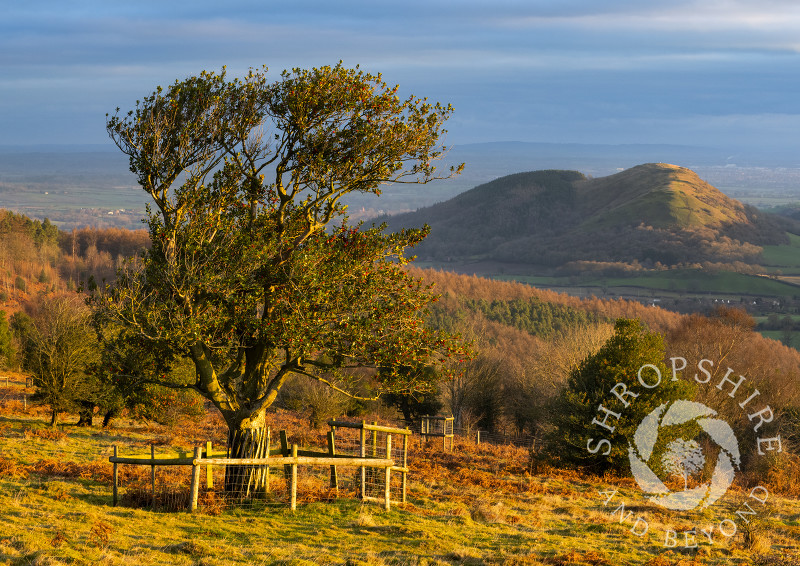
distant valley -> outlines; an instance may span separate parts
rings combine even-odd
[[[800,218],[800,164],[794,155],[739,155],[736,151],[682,146],[557,144],[505,142],[460,145],[443,158],[442,171],[450,164],[468,163],[462,176],[425,185],[387,186],[381,197],[354,195],[347,200],[351,222],[385,217],[393,227],[431,224],[433,235],[416,250],[419,266],[523,282],[584,297],[627,298],[684,312],[708,310],[721,303],[743,306],[756,317],[763,333],[792,344],[800,327],[800,240],[794,219]],[[64,231],[89,227],[139,229],[145,212],[145,193],[139,189],[124,156],[110,144],[101,146],[0,147],[0,208],[41,220],[45,218]],[[684,166],[666,171],[642,163],[672,162]],[[762,214],[765,209],[780,210],[787,218]]]

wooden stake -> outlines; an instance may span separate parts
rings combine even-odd
[[[332,430],[327,433],[328,449],[328,454],[332,457],[336,456],[335,443],[335,437],[334,430]],[[335,465],[331,465],[330,468],[330,487],[336,490],[338,496],[338,480],[337,469]]]
[[[192,464],[191,495],[190,512],[196,512],[198,505],[198,497],[200,478],[200,466],[194,462]],[[199,447],[194,447],[194,460],[200,459],[201,451]]]
[[[290,505],[291,511],[295,511],[297,506],[296,495],[297,497],[297,471],[298,465],[294,462],[291,466],[291,471],[290,490],[291,488]],[[297,452],[298,448],[295,443],[292,447],[292,452],[291,454],[292,458],[297,458]]]
[[[206,471],[207,489],[213,489],[213,464],[207,464]],[[212,445],[211,441],[206,441],[206,458],[212,458]]]
[[[366,438],[366,432],[364,428],[365,422],[366,421],[362,420],[362,427],[360,431],[360,457],[365,459],[366,455],[366,444],[365,446]],[[361,473],[361,497],[363,500],[366,496],[366,469],[363,465],[360,469]]]
[[[407,459],[409,436],[404,434],[403,439],[403,463],[402,465],[404,470],[401,474],[401,489],[402,493],[401,500],[402,503],[406,503],[407,479],[407,471],[408,463]]]
[[[264,486],[265,491],[265,495],[270,492],[270,467],[268,464],[265,468],[265,474],[266,474]],[[271,444],[271,430],[268,426],[267,430],[266,455],[268,457],[270,456]]]
[[[117,506],[118,502],[118,465],[115,461],[113,464],[113,506]],[[115,444],[113,448],[113,452],[115,459],[118,455],[118,448]]]
[[[391,503],[390,504],[391,494],[391,466],[387,466],[385,469],[385,491],[384,495],[385,505],[385,510],[389,511]],[[386,457],[389,458],[391,457],[391,434],[387,434],[386,439]]]

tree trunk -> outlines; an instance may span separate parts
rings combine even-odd
[[[93,424],[93,418],[94,410],[95,406],[93,402],[80,402],[79,416],[79,420],[76,426],[87,426],[91,427]]]
[[[106,428],[110,426],[112,420],[116,417],[118,413],[118,409],[110,409],[105,412],[102,425],[103,428]]]
[[[227,454],[227,458],[266,458],[268,449],[267,442],[265,411],[263,410],[242,420],[227,423],[229,427]],[[242,499],[250,498],[258,492],[264,490],[266,483],[266,466],[242,465],[227,465],[225,472],[225,493],[230,497]]]
[[[50,425],[52,428],[56,428],[58,424],[58,412],[54,408],[51,412],[51,418]]]

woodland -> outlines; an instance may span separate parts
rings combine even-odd
[[[738,309],[722,308],[707,314],[685,315],[623,299],[580,298],[517,283],[411,267],[409,272],[432,286],[439,299],[428,308],[427,325],[459,334],[472,345],[473,356],[453,379],[443,376],[433,395],[424,395],[407,415],[410,425],[422,414],[439,410],[456,415],[458,428],[469,430],[479,429],[543,437],[551,427],[549,406],[567,383],[570,373],[589,355],[594,353],[612,336],[614,320],[637,319],[649,330],[663,336],[666,357],[692,350],[696,357],[709,352],[767,387],[788,411],[800,405],[799,390],[791,385],[800,379],[800,352],[755,332],[753,318]],[[6,212],[0,225],[3,241],[4,288],[1,297],[7,334],[4,364],[9,369],[22,366],[22,336],[13,332],[11,322],[25,314],[35,316],[45,298],[58,295],[74,296],[79,303],[86,300],[88,289],[113,276],[116,265],[148,247],[146,232],[117,229],[85,229],[62,232],[48,223]],[[293,379],[278,400],[281,407],[297,409],[317,424],[344,413],[355,417],[380,407],[380,403],[353,400],[299,376]],[[147,409],[145,404],[136,414],[167,420],[178,418],[179,412]],[[116,405],[97,403],[93,410],[101,416]],[[188,413],[197,412],[196,403],[185,399]],[[395,403],[394,410],[400,407],[403,399],[391,398]],[[175,396],[161,389],[163,399]],[[73,414],[78,415],[78,405],[73,404]],[[394,418],[403,419],[401,411]]]

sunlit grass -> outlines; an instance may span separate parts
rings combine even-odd
[[[760,521],[757,542],[751,549],[742,534],[711,546],[702,544],[696,549],[664,547],[666,530],[718,522],[732,511],[725,505],[697,517],[679,517],[644,503],[630,478],[601,480],[570,472],[539,468],[524,449],[459,444],[453,454],[414,445],[407,505],[396,505],[388,513],[380,505],[349,499],[301,505],[295,514],[280,506],[225,511],[218,515],[160,512],[111,506],[110,465],[106,460],[114,443],[127,453],[149,454],[149,443],[157,442],[160,453],[188,448],[196,440],[193,432],[124,423],[107,431],[66,426],[53,433],[41,417],[6,412],[0,421],[2,428],[0,471],[0,563],[19,564],[207,565],[248,564],[447,565],[598,565],[759,564],[760,556],[779,556],[780,560],[762,564],[795,564],[800,550],[800,505],[796,500],[776,499],[768,517]],[[604,506],[609,489],[637,515],[647,515],[653,536],[639,537],[631,533],[631,524],[613,513],[616,499]]]

